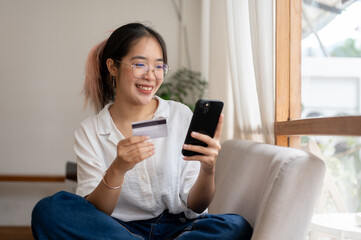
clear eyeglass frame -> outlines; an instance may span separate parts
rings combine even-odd
[[[146,74],[150,71],[152,71],[154,72],[154,76],[159,80],[163,80],[167,74],[168,74],[170,69],[168,65],[164,63],[160,64],[158,64],[151,70],[149,65],[148,63],[140,62],[141,63],[128,64],[118,60],[114,60],[117,62],[123,64],[127,66],[132,67],[132,72],[134,77],[137,78],[144,78]]]

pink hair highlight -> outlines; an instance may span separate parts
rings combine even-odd
[[[101,82],[102,80],[100,72],[100,57],[101,55],[107,40],[104,40],[92,48],[88,55],[85,68],[85,79],[83,91],[85,95],[85,106],[90,102],[95,111],[98,112],[102,109],[103,105],[103,95],[101,87]]]

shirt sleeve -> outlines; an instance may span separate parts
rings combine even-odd
[[[200,162],[196,161],[189,161],[188,163],[187,161],[181,175],[181,187],[180,196],[182,200],[188,208],[188,196],[190,191],[197,179],[199,174],[200,168]]]
[[[91,128],[85,124],[82,123],[80,127],[75,131],[75,139],[74,150],[76,155],[77,163],[77,177],[78,183],[76,193],[81,196],[84,197],[90,194],[97,186],[102,179],[102,175],[105,169],[105,165],[97,155],[96,152],[96,145],[98,140],[93,132],[95,133],[96,129],[95,128]]]

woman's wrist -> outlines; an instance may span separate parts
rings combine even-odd
[[[215,166],[209,167],[211,166],[201,166],[200,171],[202,174],[209,175],[215,175]]]
[[[113,176],[118,176],[116,177],[124,178],[125,174],[127,170],[123,170],[122,168],[122,164],[120,162],[118,158],[117,157],[109,167],[107,171]]]
[[[117,190],[121,188],[122,186],[122,182],[120,185],[114,186],[110,186],[107,182],[105,178],[106,178],[106,175],[108,171],[105,171],[103,175],[102,181],[104,185],[108,188],[113,190]]]
[[[115,190],[120,189],[124,181],[124,176],[125,174],[117,169],[115,169],[111,167],[109,167],[108,170],[105,171],[103,175],[102,181],[105,186],[110,189]]]

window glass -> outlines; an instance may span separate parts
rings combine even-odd
[[[349,0],[303,0],[302,11],[302,62],[301,66],[302,86],[302,114],[302,118],[317,117],[344,116],[347,115],[361,115],[361,38],[361,1]]]
[[[302,147],[306,150],[316,155],[320,155],[325,161],[330,178],[326,178],[325,187],[332,192],[323,193],[326,200],[320,208],[325,212],[340,212],[340,202],[337,202],[337,195],[342,201],[342,203],[348,212],[361,212],[361,137],[317,136],[302,136]],[[332,189],[334,185],[336,189]]]

